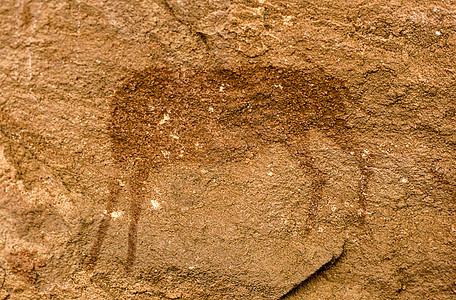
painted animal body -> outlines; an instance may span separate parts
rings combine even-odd
[[[329,137],[344,151],[351,153],[359,168],[361,176],[359,181],[358,202],[362,219],[365,211],[365,193],[368,176],[367,160],[349,134],[346,124],[346,114],[345,103],[351,101],[348,91],[340,81],[324,73],[321,69],[309,71],[271,67],[252,67],[239,69],[189,70],[162,68],[152,68],[134,76],[115,95],[112,102],[110,133],[114,158],[120,169],[133,165],[133,171],[128,180],[131,192],[129,236],[126,263],[127,272],[133,266],[136,254],[137,228],[144,196],[144,183],[150,171],[180,160],[197,161],[203,164],[210,164],[235,160],[254,153],[260,145],[278,143],[283,144],[313,178],[308,221],[310,225],[315,218],[327,175],[315,167],[307,146],[307,135],[310,129],[317,129]],[[102,220],[91,252],[90,263],[94,264],[98,258],[109,223],[109,213],[113,212],[120,187],[114,179],[111,184],[106,217]]]

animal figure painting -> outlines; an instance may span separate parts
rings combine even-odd
[[[343,82],[325,73],[322,69],[306,70],[265,66],[226,69],[199,70],[166,68],[150,68],[134,75],[117,91],[112,100],[109,130],[114,161],[117,167],[127,173],[128,188],[130,192],[128,242],[125,265],[128,273],[133,267],[137,253],[138,227],[142,206],[145,201],[144,184],[152,170],[159,170],[164,166],[180,161],[194,161],[204,164],[222,163],[239,159],[263,145],[281,144],[299,162],[299,166],[312,178],[310,199],[304,199],[310,202],[306,221],[310,230],[317,215],[321,201],[321,193],[327,182],[327,174],[315,166],[313,158],[307,146],[309,130],[317,130],[333,141],[335,145],[350,156],[359,170],[357,201],[360,222],[363,222],[366,211],[366,193],[369,175],[368,157],[348,130],[346,104],[353,100]],[[117,180],[112,180],[109,187],[110,192],[106,207],[107,213],[100,223],[90,254],[90,266],[97,262],[110,222],[110,215],[115,209],[119,192],[122,188]]]

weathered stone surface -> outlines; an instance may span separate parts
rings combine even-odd
[[[417,298],[454,299],[455,293],[456,119],[455,84],[456,6],[444,1],[312,1],[106,1],[84,0],[67,1],[5,0],[0,5],[0,299],[278,299],[409,299]]]

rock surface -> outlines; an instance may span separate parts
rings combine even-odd
[[[168,0],[146,1],[69,1],[8,0],[0,2],[0,299],[454,299],[456,295],[456,183],[456,62],[456,6],[446,1],[204,1]]]

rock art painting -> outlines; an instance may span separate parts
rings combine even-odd
[[[252,236],[226,241],[226,231],[240,233],[239,216],[257,206],[264,210],[270,209],[270,203],[261,204],[270,198],[243,200],[235,204],[223,198],[233,199],[236,188],[215,189],[213,194],[209,196],[211,182],[224,176],[223,182],[233,180],[228,165],[249,160],[256,166],[251,169],[247,166],[236,168],[254,175],[243,183],[258,178],[262,163],[254,158],[280,154],[294,167],[288,172],[306,183],[308,192],[304,195],[294,194],[291,201],[296,206],[288,209],[296,215],[289,216],[288,221],[300,223],[290,231],[298,242],[316,227],[316,218],[322,205],[322,193],[330,176],[317,167],[308,148],[308,132],[317,130],[350,158],[357,169],[357,199],[353,199],[358,210],[359,224],[363,223],[366,207],[366,193],[368,178],[368,158],[347,130],[345,104],[352,100],[342,82],[326,74],[321,69],[303,70],[272,67],[244,67],[235,69],[191,70],[164,68],[151,68],[134,75],[117,91],[112,100],[112,113],[109,128],[114,160],[123,177],[112,180],[104,217],[100,222],[90,253],[88,265],[93,268],[97,263],[113,219],[118,216],[119,195],[123,190],[128,192],[128,236],[123,265],[128,275],[133,272],[141,250],[138,245],[141,235],[139,228],[143,210],[148,206],[157,212],[163,203],[174,202],[179,206],[192,210],[200,208],[205,216],[220,212],[219,219],[204,219],[202,227],[190,234],[222,238],[222,242],[213,241],[212,245],[187,245],[187,251],[194,251],[192,258],[201,258],[208,267],[208,272],[213,268],[227,268],[232,285],[245,290],[244,295],[266,295],[281,296],[303,280],[301,270],[287,270],[288,266],[295,268],[296,260],[306,259],[305,251],[315,253],[313,249],[289,250],[295,244],[274,243],[275,235],[269,231],[260,232],[271,220],[256,220],[262,213],[253,213],[246,221],[248,235],[258,233],[258,237]],[[164,190],[170,191],[167,202],[150,198],[147,182],[152,174],[167,174],[163,180],[172,182]],[[306,270],[307,277],[334,257],[327,252],[326,258],[314,258],[299,262]],[[184,217],[182,226],[192,227],[197,217]],[[201,171],[203,175],[182,171],[182,164]],[[270,284],[265,287],[255,282],[260,278],[270,278]],[[240,199],[252,189],[245,185],[238,193]],[[230,222],[230,214],[236,211],[231,205],[238,206],[239,214]],[[205,228],[212,222],[220,225],[219,230]],[[201,280],[210,280],[210,273],[198,274]],[[226,265],[212,258],[218,254],[226,261]],[[153,186],[164,185],[159,178]],[[209,290],[221,288],[215,283]],[[273,176],[273,171],[265,172],[266,175]],[[225,222],[235,226],[221,226]],[[228,270],[234,265],[238,270]],[[209,174],[205,180],[200,177]],[[281,205],[287,201],[282,199]]]
[[[6,0],[0,2],[0,299],[98,299],[205,300],[234,299],[456,299],[456,1],[410,1],[174,0],[122,1],[78,0],[74,1]]]

